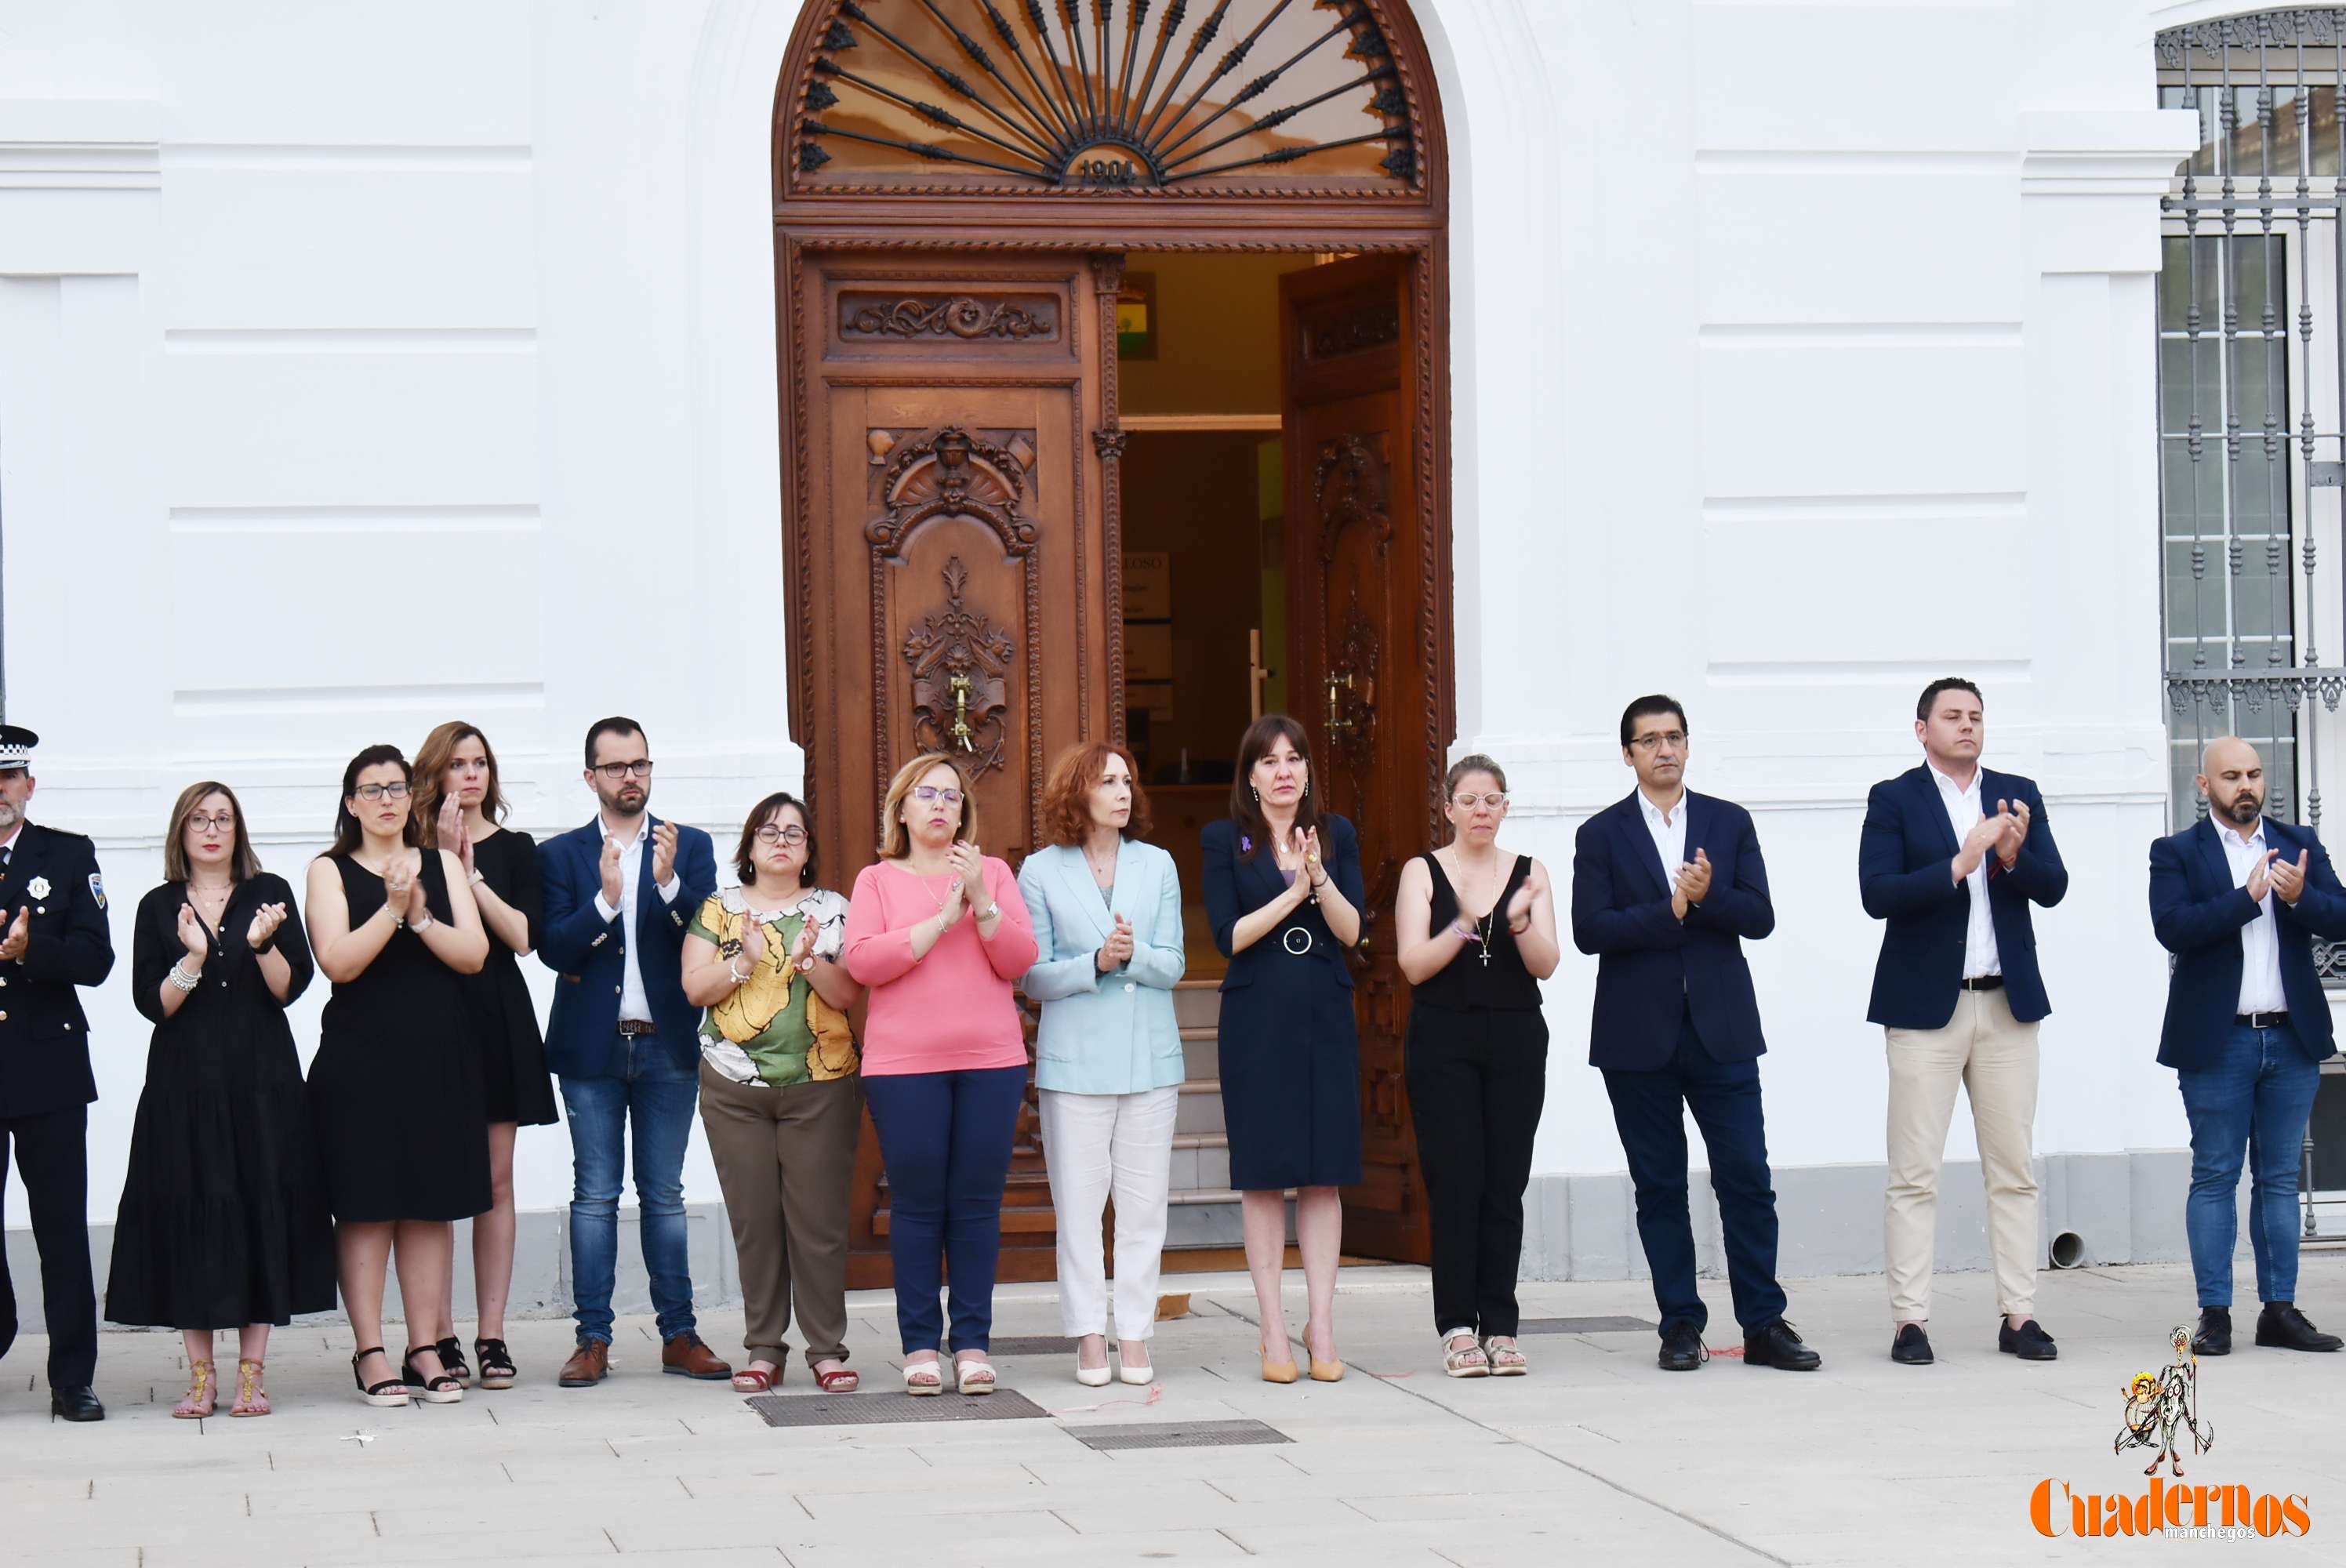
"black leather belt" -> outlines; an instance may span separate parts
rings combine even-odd
[[[2240,1026],[2258,1029],[2282,1028],[2289,1024],[2290,1013],[2284,1010],[2272,1012],[2242,1013],[2236,1015],[2236,1023]]]
[[[656,1034],[657,1031],[656,1024],[648,1021],[619,1020],[617,1025],[617,1033],[623,1036],[647,1036]]]
[[[2005,980],[2001,974],[1964,978],[1961,983],[1961,988],[1967,991],[1981,992],[2003,989]]]

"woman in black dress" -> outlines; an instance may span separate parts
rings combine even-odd
[[[1446,1376],[1461,1378],[1523,1375],[1528,1367],[1517,1345],[1516,1281],[1523,1228],[1523,1204],[1546,1084],[1547,1033],[1538,983],[1555,972],[1560,955],[1552,887],[1546,870],[1531,856],[1504,852],[1495,840],[1508,807],[1504,773],[1492,759],[1475,754],[1454,763],[1445,779],[1445,811],[1454,830],[1450,844],[1410,861],[1398,881],[1394,928],[1399,966],[1414,989],[1405,1044],[1405,1077],[1421,1166],[1431,1198],[1433,1306]]]
[[[1362,1141],[1353,983],[1345,952],[1361,938],[1363,896],[1357,835],[1348,820],[1314,808],[1307,737],[1297,720],[1267,714],[1241,739],[1229,820],[1209,824],[1202,835],[1204,891],[1216,946],[1232,961],[1222,984],[1219,1050],[1232,1186],[1241,1190],[1244,1245],[1261,1317],[1263,1379],[1280,1383],[1295,1381],[1281,1296],[1286,1227],[1283,1188],[1296,1187],[1296,1233],[1309,1288],[1306,1341],[1313,1380],[1331,1382],[1344,1375],[1334,1344],[1332,1309],[1341,1227],[1339,1188],[1362,1180]]]
[[[133,921],[134,1003],[156,1025],[134,1127],[109,1274],[106,1315],[111,1322],[182,1329],[192,1384],[172,1415],[198,1419],[212,1415],[219,1390],[212,1348],[216,1329],[240,1330],[233,1417],[270,1414],[262,1377],[270,1327],[335,1305],[331,1223],[317,1190],[301,1066],[284,1010],[310,983],[312,962],[288,884],[260,868],[238,800],[226,785],[207,780],[187,788],[175,804],[164,845],[166,881],[143,898]]]
[[[417,850],[408,766],[397,748],[381,744],[361,752],[346,767],[333,847],[310,867],[307,911],[318,968],[333,983],[307,1086],[329,1206],[335,1218],[341,1293],[360,1348],[352,1359],[354,1380],[368,1404],[405,1405],[411,1389],[427,1403],[460,1400],[464,1389],[441,1363],[435,1343],[451,1327],[441,1318],[452,1261],[452,1222],[489,1207],[487,1146],[474,1039],[461,978],[482,969],[488,945],[457,857],[445,850]],[[381,1339],[384,1269],[394,1250],[410,1342],[403,1367],[393,1369]]]
[[[478,727],[453,720],[432,730],[415,759],[415,815],[425,848],[452,850],[461,861],[490,945],[487,962],[465,984],[475,1026],[486,1123],[492,1202],[471,1224],[480,1387],[510,1388],[518,1375],[503,1336],[515,1243],[512,1160],[518,1125],[551,1125],[558,1119],[535,1007],[516,961],[534,951],[542,906],[536,844],[528,834],[501,825],[507,810],[494,752]],[[436,1345],[444,1367],[462,1382],[471,1375],[459,1340],[451,1334]],[[454,1322],[453,1299],[443,1315]]]

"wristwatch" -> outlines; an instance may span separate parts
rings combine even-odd
[[[813,955],[810,954],[799,960],[796,967],[801,973],[811,973],[815,964],[815,959]]]
[[[1002,912],[998,902],[989,906],[986,910],[974,911],[978,921],[983,922],[995,919]]]

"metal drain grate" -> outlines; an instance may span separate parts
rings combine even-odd
[[[1231,1446],[1291,1443],[1291,1438],[1262,1422],[1251,1419],[1185,1422],[1168,1422],[1065,1428],[1072,1437],[1096,1451]]]
[[[1523,1335],[1557,1333],[1655,1332],[1659,1326],[1652,1321],[1627,1316],[1596,1316],[1593,1317],[1531,1319],[1520,1319],[1519,1333]]]
[[[1058,1336],[996,1337],[990,1341],[990,1353],[996,1357],[1039,1355],[1072,1355],[1076,1348],[1076,1340]]]
[[[1048,1412],[1021,1394],[1006,1389],[984,1397],[965,1397],[950,1392],[932,1397],[896,1392],[826,1395],[765,1395],[751,1397],[743,1401],[772,1428],[1046,1419]]]

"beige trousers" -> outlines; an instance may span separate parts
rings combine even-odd
[[[699,1106],[733,1234],[744,1297],[745,1348],[752,1358],[783,1364],[788,1348],[784,1336],[795,1308],[808,1363],[846,1359],[847,1312],[844,1299],[852,1181],[862,1120],[862,1097],[858,1075],[777,1088],[737,1084],[702,1063]]]
[[[2032,1163],[2033,1125],[2038,1084],[2038,1025],[2014,1020],[2004,990],[1960,992],[1953,1018],[1939,1030],[1887,1029],[1888,1089],[1885,1267],[1895,1321],[1924,1321],[1930,1317],[1939,1172],[1959,1083],[1969,1096],[1987,1199],[1989,1233],[2000,1311],[2023,1316],[2032,1313],[2039,1250],[2038,1187]]]

